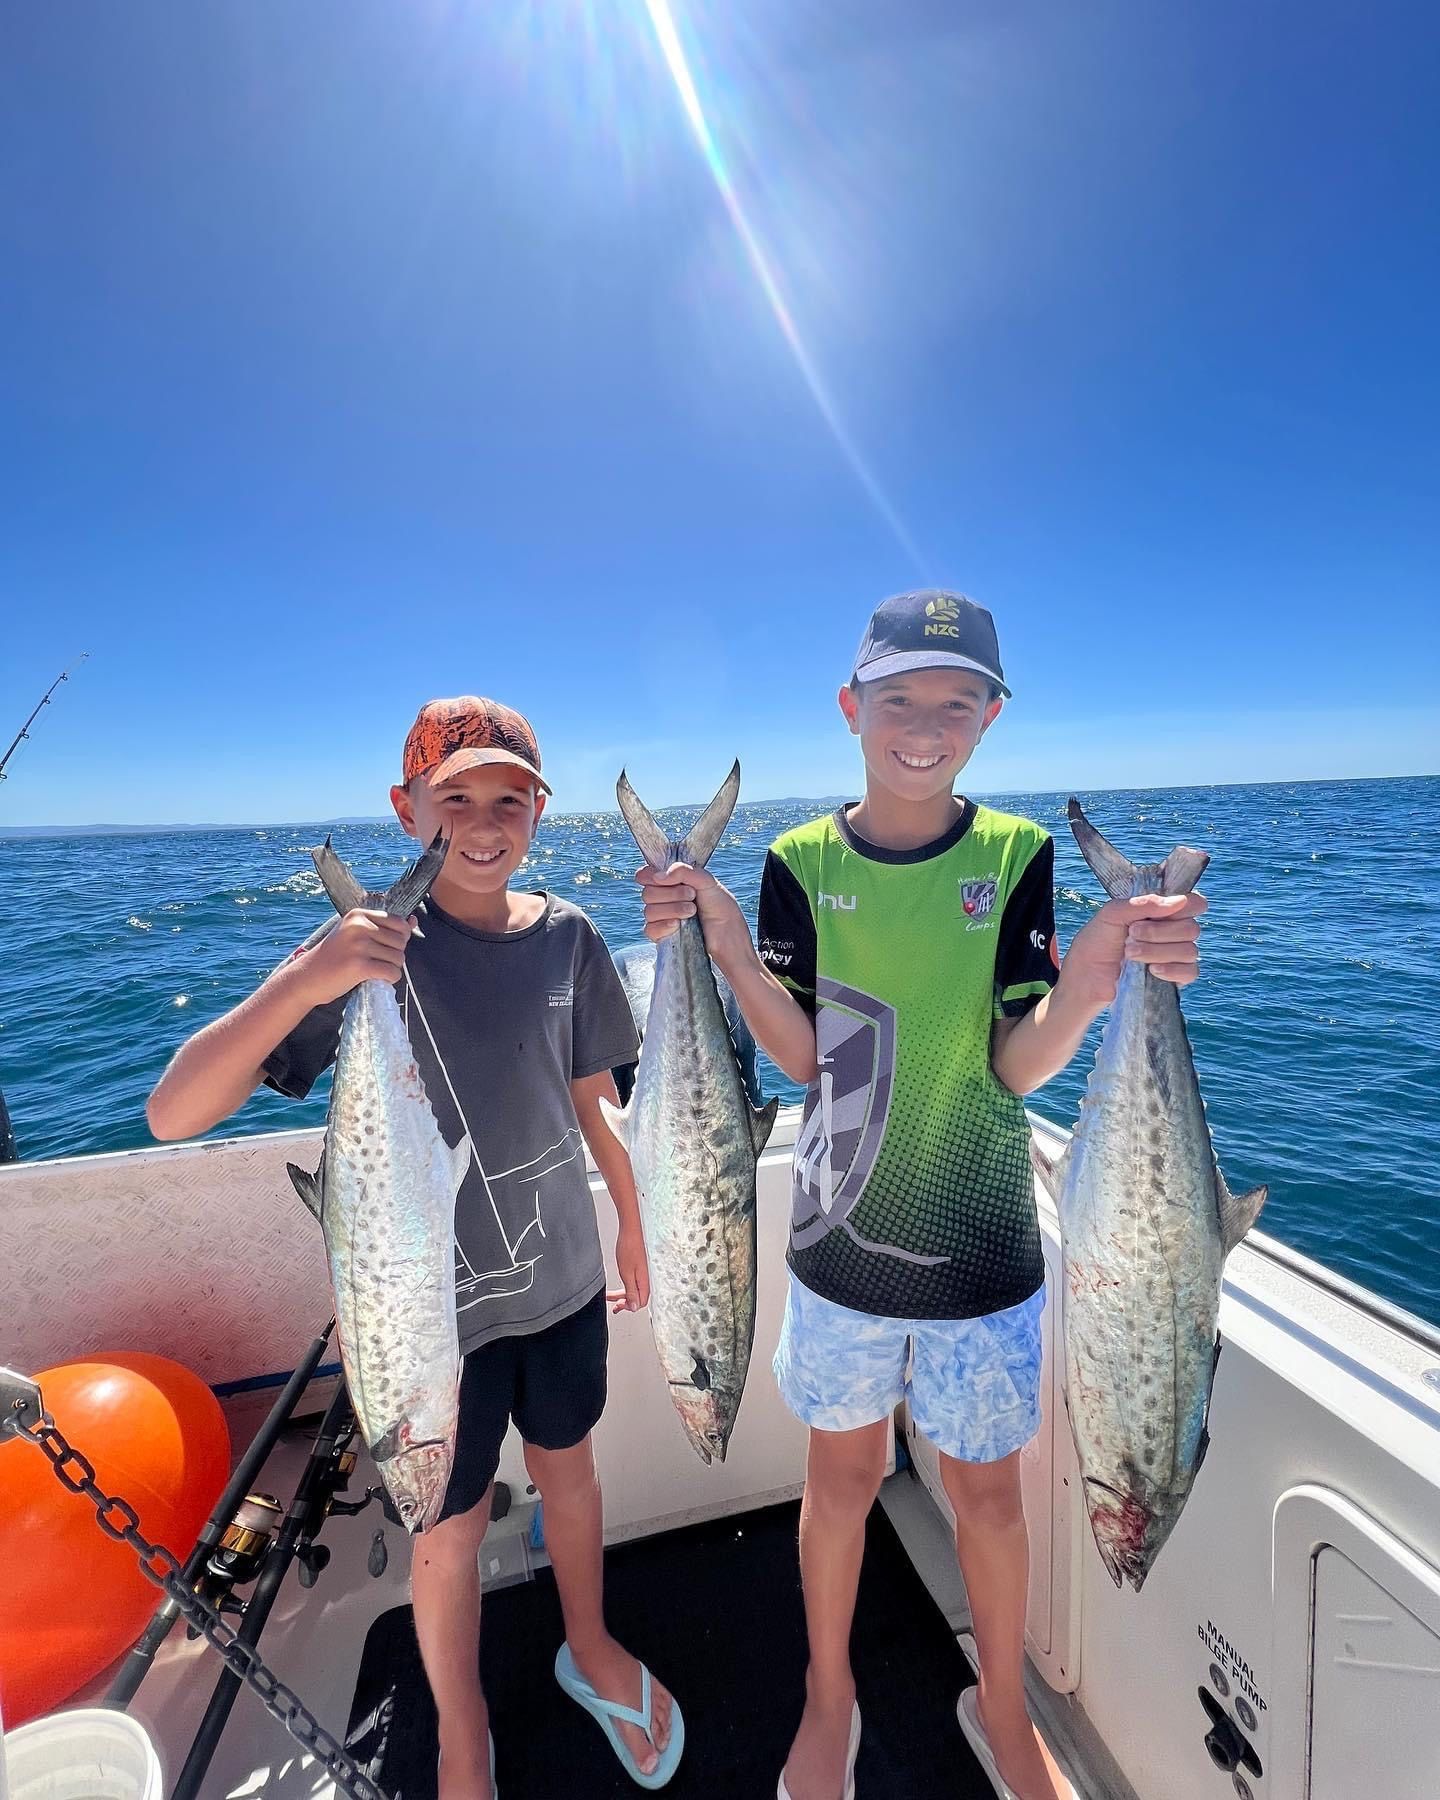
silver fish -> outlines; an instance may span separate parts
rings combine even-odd
[[[652,1331],[671,1397],[692,1445],[706,1463],[725,1458],[748,1372],[755,1322],[756,1234],[756,1164],[775,1122],[778,1099],[756,1112],[750,1105],[699,922],[690,918],[658,946],[652,995],[631,1102],[622,1113],[602,1102],[612,1127],[629,1150],[640,1200],[650,1277]],[[644,806],[622,772],[617,789],[620,808],[647,864],[661,870],[678,861],[703,868],[724,833],[739,794],[739,763],[686,837],[673,841]]]
[[[337,1337],[356,1421],[401,1521],[408,1531],[425,1531],[439,1516],[450,1477],[456,1430],[460,1370],[455,1293],[454,1206],[471,1154],[468,1137],[452,1150],[441,1136],[392,986],[380,980],[365,980],[351,993],[344,1010],[321,1163],[314,1176],[289,1164],[292,1183],[322,1225],[334,1299]],[[366,893],[327,842],[312,855],[325,890],[341,915],[363,905],[407,918],[421,902],[444,863],[446,845],[441,837],[385,894]]]
[[[1176,987],[1135,963],[1125,964],[1070,1144],[1053,1164],[1032,1144],[1034,1166],[1059,1207],[1063,1244],[1067,1405],[1094,1539],[1111,1579],[1139,1590],[1183,1509],[1208,1445],[1208,1411],[1219,1347],[1217,1324],[1220,1283],[1226,1256],[1252,1226],[1267,1196],[1265,1186],[1234,1196],[1219,1172]],[[1137,867],[1105,841],[1072,797],[1068,816],[1081,853],[1110,896],[1189,893],[1209,863],[1206,852],[1176,847],[1161,864]]]
[[[658,946],[647,939],[615,950],[613,960],[625,989],[638,1035],[643,1039],[652,999]],[[758,1066],[758,1049],[729,983],[711,964],[747,1095],[754,1106],[764,1105]],[[622,1105],[633,1090],[633,1064],[629,1071],[616,1071]]]

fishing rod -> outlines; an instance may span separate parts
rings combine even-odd
[[[61,684],[69,679],[72,669],[65,669],[52,683],[35,707],[16,736],[0,759],[0,781],[6,779],[5,768],[20,744],[28,738],[30,727]],[[76,668],[88,658],[88,653],[82,653],[72,668]]]
[[[69,679],[72,669],[67,668],[50,685],[0,759],[0,783],[6,779],[5,769],[20,744],[28,738],[30,727],[61,684]],[[3,1092],[0,1092],[0,1164],[19,1161],[19,1155],[9,1114],[5,1104]],[[76,668],[88,658],[88,653],[83,653],[72,667]]]

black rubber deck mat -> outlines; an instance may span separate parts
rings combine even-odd
[[[771,1800],[802,1705],[806,1643],[796,1551],[797,1502],[665,1533],[608,1550],[606,1560],[607,1612],[612,1631],[670,1686],[684,1710],[688,1740],[681,1766],[664,1792],[674,1800]],[[944,1620],[878,1505],[869,1520],[852,1653],[864,1726],[857,1775],[857,1800],[994,1800],[955,1722],[955,1698],[972,1677]],[[552,1665],[564,1632],[553,1578],[546,1569],[532,1581],[485,1595],[480,1659],[497,1747],[500,1800],[631,1800],[641,1791],[627,1779],[598,1726],[558,1688]],[[377,1618],[366,1641],[351,1714],[348,1743],[393,1800],[435,1800],[436,1720],[407,1606]]]

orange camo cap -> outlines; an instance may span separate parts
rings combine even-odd
[[[515,764],[532,776],[547,795],[552,791],[541,775],[541,760],[536,737],[528,721],[517,711],[491,699],[469,696],[433,700],[422,707],[405,741],[402,780],[407,784],[420,774],[432,782],[445,780],[468,768],[492,764]]]

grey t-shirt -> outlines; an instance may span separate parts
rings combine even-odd
[[[568,1083],[635,1060],[638,1042],[625,992],[598,929],[579,908],[548,895],[539,921],[519,931],[496,933],[465,926],[428,901],[422,913],[423,936],[407,950],[406,977],[397,990],[425,1088],[446,1141],[454,1145],[468,1129],[474,1154],[455,1207],[457,1302],[462,1353],[500,1336],[531,1334],[574,1313],[604,1287],[604,1266],[581,1135]],[[302,1098],[336,1056],[344,999],[316,1008],[263,1064],[266,1083],[282,1093]]]

